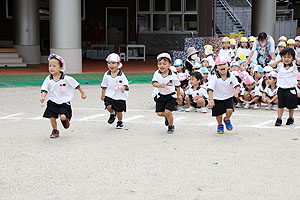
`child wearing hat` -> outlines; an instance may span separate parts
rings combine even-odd
[[[165,117],[165,124],[168,128],[167,132],[170,134],[174,133],[175,129],[173,122],[174,122],[172,112],[176,110],[176,100],[182,101],[180,93],[180,83],[176,75],[172,71],[168,69],[172,62],[171,57],[168,53],[162,53],[157,56],[157,60],[158,70],[154,73],[152,81],[152,85],[156,88],[158,88],[158,97],[156,101],[156,111],[157,115],[161,117]]]
[[[300,105],[300,73],[298,73],[297,78],[297,88],[296,86],[298,101],[298,105]]]
[[[55,54],[52,54],[48,57],[49,65],[48,64],[50,75],[47,76],[42,85],[41,90],[41,95],[40,102],[43,103],[47,94],[49,99],[47,102],[47,107],[43,115],[46,118],[50,118],[52,129],[53,129],[51,133],[50,138],[59,138],[59,132],[57,128],[57,124],[56,119],[60,116],[61,123],[65,129],[68,129],[70,125],[70,121],[72,116],[72,111],[70,102],[73,98],[74,89],[77,89],[81,94],[81,98],[84,99],[86,98],[85,92],[80,85],[74,78],[64,74],[65,68],[65,63],[64,59],[60,56]]]
[[[242,90],[241,95],[242,98],[245,104],[244,109],[249,109],[251,104],[255,103],[254,108],[255,109],[261,108],[260,107],[260,100],[262,96],[262,95],[259,89],[255,84],[255,81],[252,76],[249,75],[244,78],[245,88]]]
[[[209,67],[213,70],[215,66],[215,62],[213,58],[213,47],[210,45],[205,45],[204,48],[205,52],[204,50],[204,53],[208,61],[209,65]]]
[[[300,36],[298,36],[295,38],[296,46],[295,44],[296,56],[298,58],[300,58]]]
[[[126,101],[128,98],[128,89],[129,91],[128,81],[125,75],[121,70],[122,65],[119,55],[115,53],[110,53],[106,59],[108,68],[108,71],[104,75],[101,85],[102,90],[101,99],[104,103],[105,107],[110,114],[108,121],[109,124],[113,124],[117,116],[118,120],[116,125],[116,129],[122,129],[124,126],[122,119],[123,119],[123,112],[126,112]]]
[[[188,71],[191,72],[192,72],[193,67],[195,63],[200,63],[200,57],[199,59],[198,54],[199,52],[193,47],[189,47],[187,50],[187,58],[185,62],[185,66]]]
[[[196,113],[197,109],[195,108],[200,108],[201,112],[203,113],[207,113],[206,107],[208,103],[207,99],[208,101],[207,89],[202,86],[202,80],[203,78],[200,72],[192,72],[190,76],[190,87],[185,93],[185,99],[187,103],[189,106],[190,107],[186,109],[186,112],[191,112],[195,111]]]
[[[268,74],[266,80],[267,78],[267,85],[264,91],[263,92],[262,100],[263,102],[268,104],[269,105],[265,108],[268,110],[277,110],[278,101],[278,97],[277,93],[278,89],[276,82],[277,84],[277,72],[273,71]]]
[[[240,41],[239,46],[240,46],[237,51],[239,51],[243,52],[246,58],[249,57],[250,53],[249,45],[248,43],[248,39],[246,37],[242,37]]]
[[[212,116],[216,117],[218,125],[217,129],[217,133],[222,134],[224,133],[223,114],[226,114],[224,120],[227,130],[232,131],[233,127],[230,120],[232,114],[234,110],[233,107],[233,95],[238,99],[240,89],[240,85],[235,76],[231,75],[229,71],[229,62],[226,56],[221,56],[216,58],[216,74],[212,76],[209,82],[208,89],[209,101],[209,105],[212,109]]]
[[[232,38],[230,40],[230,47],[232,51],[231,60],[234,58],[237,52],[236,44],[236,40]]]
[[[232,54],[233,54],[231,49],[230,48],[230,39],[228,37],[224,37],[222,40],[222,49],[220,49],[218,57],[219,56],[226,56],[229,58],[227,59],[231,61]]]
[[[284,42],[279,42],[277,46],[277,50],[278,54],[276,56],[275,60],[281,59],[280,52],[286,47],[286,43]]]
[[[281,51],[280,56],[281,54],[281,59],[270,63],[269,65],[276,69],[277,73],[277,77],[278,93],[277,91],[278,99],[278,105],[277,118],[274,126],[282,126],[282,118],[285,106],[289,112],[289,117],[287,120],[286,125],[292,125],[294,122],[293,114],[294,116],[294,109],[297,108],[298,101],[297,96],[297,89],[296,91],[297,83],[297,76],[298,74],[297,65],[300,65],[300,59],[295,57],[295,53],[294,49],[290,48],[286,48]]]
[[[202,83],[203,83],[202,86],[207,89],[209,80],[211,76],[211,75],[207,68],[203,67],[201,67],[199,71],[201,74],[203,78]]]

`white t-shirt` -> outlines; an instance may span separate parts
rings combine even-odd
[[[226,80],[223,80],[219,74],[217,71],[216,74],[212,76],[213,77],[209,80],[208,91],[211,90],[213,91],[213,99],[220,100],[225,100],[229,98],[233,97],[235,91],[234,90],[235,87],[239,87],[239,83],[236,77],[232,75],[231,75],[228,71]]]
[[[128,98],[128,91],[124,91],[124,93],[121,92],[120,88],[124,86],[126,86],[128,89],[128,81],[124,73],[120,70],[118,72],[117,76],[113,77],[111,76],[111,72],[109,69],[104,75],[101,85],[101,88],[106,88],[105,92],[105,96],[109,97],[115,100],[127,100]]]
[[[296,57],[299,58],[300,58],[300,48],[296,47],[295,48]]]
[[[41,89],[42,93],[43,91],[48,93],[48,97],[51,101],[56,103],[57,104],[69,103],[73,98],[74,94],[74,89],[78,89],[80,86],[78,82],[72,77],[68,76],[61,72],[61,76],[59,80],[55,81],[52,74],[47,76],[42,85]]]
[[[276,70],[278,74],[277,75],[277,85],[278,87],[287,89],[288,88],[293,88],[297,86],[297,76],[298,72],[297,67],[295,59],[287,70],[284,66],[284,63],[282,62],[280,62],[277,66]]]
[[[276,85],[273,91],[270,86],[271,85],[267,85],[264,91],[264,93],[268,96],[272,98],[276,95],[277,95],[278,88]]]
[[[297,84],[296,91],[297,89],[297,94],[300,94],[300,88]]]
[[[187,95],[191,95],[193,97],[199,96],[203,96],[206,99],[208,99],[207,89],[205,87],[201,86],[197,87],[197,89],[193,89],[191,86],[185,93]]]
[[[207,57],[209,65],[210,66],[212,67],[212,70],[215,66],[215,62],[212,56],[211,55]]]
[[[231,60],[231,58],[234,53],[233,53],[232,49],[226,49],[228,50],[222,49],[219,51],[219,55],[217,56],[226,56],[227,57],[230,62]]]
[[[239,47],[237,51],[239,51],[243,52],[246,57],[249,57],[250,53],[250,49],[246,48],[246,49]]]
[[[164,83],[167,86],[164,88],[158,88],[158,93],[164,95],[166,95],[174,93],[172,96],[175,98],[177,98],[176,93],[176,87],[180,87],[181,84],[176,74],[169,70],[168,75],[165,77],[164,78],[162,74],[159,69],[154,74],[153,76],[152,83],[156,82],[160,84]]]
[[[258,87],[256,86],[254,86],[252,90],[249,91],[247,87],[244,88],[241,93],[242,96],[246,94],[246,93],[250,93],[250,95],[254,94],[256,98],[257,97],[261,97],[262,95]]]

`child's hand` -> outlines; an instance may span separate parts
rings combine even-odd
[[[161,83],[160,85],[159,83],[159,88],[165,88],[167,86],[163,83]]]
[[[213,108],[215,105],[213,98],[211,101],[210,99],[208,106],[211,108]]]
[[[298,92],[297,97],[300,98],[300,93],[299,94]]]
[[[192,98],[194,102],[197,102],[199,100],[200,96],[196,96]]]
[[[41,97],[40,100],[41,103],[44,103],[45,98],[43,97]]]
[[[120,89],[121,92],[124,93],[126,88],[125,86],[122,86]]]
[[[105,96],[101,96],[101,100],[104,101]]]
[[[84,99],[88,98],[87,97],[85,94],[81,94],[81,98]]]

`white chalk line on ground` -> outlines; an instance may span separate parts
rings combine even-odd
[[[274,120],[270,120],[266,121],[262,123],[260,123],[256,125],[253,126],[255,127],[259,127],[263,126],[272,122],[274,122]]]
[[[123,122],[129,122],[136,119],[142,118],[145,116],[143,115],[139,115],[135,116],[127,118],[124,119]]]
[[[1,117],[0,119],[10,119],[10,118],[24,114],[25,113],[14,113],[16,114],[7,115],[9,116]],[[16,119],[20,119],[18,118],[13,118]]]

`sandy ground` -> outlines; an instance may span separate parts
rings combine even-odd
[[[106,123],[108,116],[100,99],[100,90],[98,86],[84,86],[88,97],[85,101],[81,99],[78,91],[72,103],[73,115],[70,129],[66,130],[59,124],[61,135],[59,139],[50,139],[51,126],[49,120],[41,118],[45,107],[39,103],[40,87],[18,88],[0,88],[0,102],[0,199],[103,199],[122,200],[126,199],[167,200],[197,200],[216,199],[229,200],[254,199],[258,200],[275,199],[300,199],[300,110],[295,113],[295,125],[278,128],[274,126],[277,111],[268,111],[263,108],[256,110],[237,109],[232,118],[234,130],[223,135],[216,134],[216,124],[210,113],[204,114],[198,112],[188,113],[174,112],[176,132],[172,135],[167,135],[164,119],[156,116],[154,112],[154,104],[151,98],[152,85],[131,85],[128,103],[128,111],[123,118],[127,129],[116,130],[114,126]],[[284,123],[287,116],[285,111]]]

